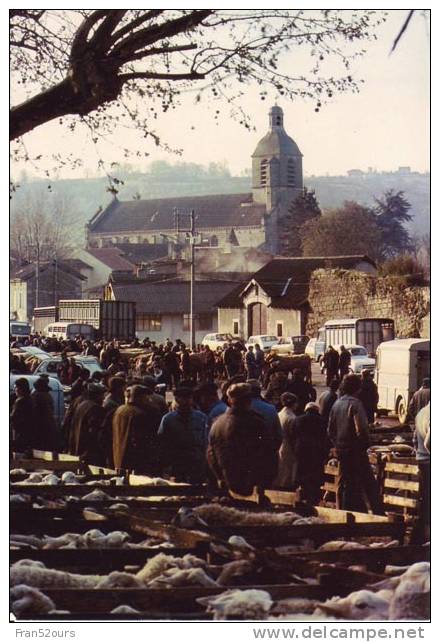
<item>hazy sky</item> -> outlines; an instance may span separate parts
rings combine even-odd
[[[278,101],[285,114],[285,128],[297,143],[304,156],[303,162],[305,174],[342,174],[353,168],[366,169],[370,166],[379,170],[394,170],[400,165],[410,165],[416,172],[429,170],[429,25],[418,11],[395,52],[389,55],[392,43],[409,10],[391,10],[387,23],[380,28],[378,41],[363,44],[368,53],[352,67],[352,76],[366,80],[359,94],[338,95],[317,114],[314,103]],[[109,161],[124,161],[116,143],[151,153],[147,161],[159,159],[204,163],[226,161],[234,174],[250,167],[250,157],[257,142],[267,129],[269,108],[274,101],[275,92],[262,102],[255,91],[247,95],[243,105],[252,118],[257,131],[249,132],[236,122],[224,116],[217,125],[206,101],[196,107],[189,98],[183,107],[160,116],[156,131],[173,147],[184,148],[181,158],[161,151],[138,133],[124,131],[123,138],[116,133],[109,144],[100,143],[100,154]],[[87,136],[78,131],[68,135],[57,124],[49,123],[24,137],[30,156],[66,149],[82,157],[86,166],[94,173],[97,169],[97,154]],[[73,173],[71,169],[59,174],[63,177],[78,176],[85,173],[83,169]],[[292,56],[292,65],[298,59]],[[137,159],[126,162],[140,163]],[[215,102],[212,109],[219,108]]]

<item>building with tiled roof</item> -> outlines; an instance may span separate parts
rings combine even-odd
[[[293,258],[275,257],[250,277],[234,287],[222,298],[217,302],[219,318],[218,332],[239,334],[245,338],[254,335],[268,334],[283,337],[304,334],[309,308],[308,300],[310,279],[313,272],[319,269],[330,269],[355,270],[375,274],[377,265],[368,257],[359,254],[351,256],[315,257],[297,257]]]
[[[176,237],[176,222],[178,213],[181,227],[185,227],[185,215],[195,210],[195,225],[199,238],[198,245],[214,247],[232,245],[248,248],[261,247],[272,253],[278,252],[278,221],[285,215],[290,204],[303,191],[302,155],[297,145],[284,129],[283,110],[275,105],[269,112],[269,130],[258,143],[252,156],[252,193],[242,194],[227,194],[143,200],[120,201],[116,196],[109,205],[96,213],[87,225],[87,243],[89,248],[101,248],[124,244],[165,244]],[[179,243],[185,244],[186,235],[184,230],[177,234]]]

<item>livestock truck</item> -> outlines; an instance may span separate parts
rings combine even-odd
[[[42,332],[47,325],[54,322],[89,324],[95,328],[97,339],[110,340],[116,338],[123,341],[132,341],[136,335],[136,303],[124,301],[106,301],[98,299],[85,299],[83,300],[60,300],[58,305],[50,308],[35,308],[34,313],[34,330]]]

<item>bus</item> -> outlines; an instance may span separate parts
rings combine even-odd
[[[83,339],[90,340],[94,340],[95,336],[95,329],[91,324],[62,322],[54,322],[45,327],[43,334],[48,337],[54,337],[61,340],[72,339],[80,335]]]
[[[331,345],[337,350],[341,345],[348,346],[354,345],[365,347],[368,353],[374,356],[379,345],[384,342],[394,340],[395,336],[394,324],[394,320],[389,318],[372,318],[335,319],[325,322],[324,326],[318,329],[318,337],[306,352],[309,354],[310,348],[313,348],[313,355],[309,355],[319,361],[327,349]]]
[[[23,341],[30,338],[31,330],[31,324],[27,322],[18,321],[10,320],[10,337],[17,341]]]

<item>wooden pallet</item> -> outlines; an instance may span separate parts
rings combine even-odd
[[[383,489],[383,500],[386,512],[395,513],[403,514],[406,519],[411,519],[418,514],[419,510],[420,497],[419,470],[414,458],[409,458],[404,461],[400,460],[392,459],[386,462],[384,470]]]

